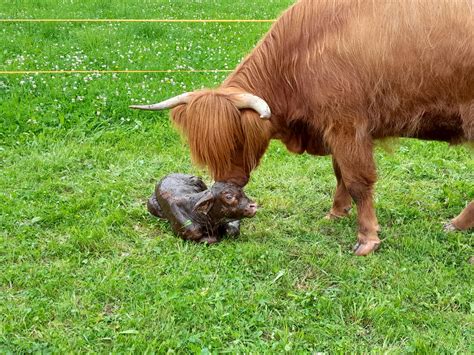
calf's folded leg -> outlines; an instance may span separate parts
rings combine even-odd
[[[173,226],[174,231],[185,239],[194,241],[202,243],[213,244],[218,242],[217,236],[210,235],[205,225],[202,225],[193,221],[192,217],[188,214],[189,206],[185,207],[181,206],[189,201],[175,201],[169,204],[171,215],[168,219],[169,219]]]
[[[159,218],[165,218],[165,217],[161,208],[157,200],[156,195],[154,192],[152,196],[147,202],[147,208],[150,213],[155,216]]]
[[[239,220],[235,221],[229,222],[223,225],[219,228],[219,234],[222,235],[226,235],[231,237],[235,237],[239,235],[240,233],[240,221]]]
[[[190,240],[198,241],[205,237],[202,227],[198,224],[194,223],[191,217],[185,212],[187,209],[182,207],[182,203],[186,203],[187,202],[174,201],[169,203],[169,212],[167,217],[170,221],[173,227],[174,231],[185,239]]]

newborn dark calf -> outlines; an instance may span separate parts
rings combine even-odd
[[[184,239],[200,242],[215,243],[223,234],[238,235],[240,226],[239,220],[246,217],[253,217],[257,210],[256,204],[247,197],[240,187],[231,183],[216,182],[209,190],[201,179],[195,176],[180,174],[171,174],[162,179],[156,186],[155,192],[148,202],[148,210],[152,215],[170,220],[174,232]]]

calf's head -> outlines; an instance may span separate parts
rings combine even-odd
[[[206,215],[213,222],[221,223],[233,220],[239,220],[247,217],[249,218],[254,216],[257,211],[257,204],[248,198],[240,187],[232,183],[216,182],[211,189],[207,190],[202,197],[196,204],[193,211]]]

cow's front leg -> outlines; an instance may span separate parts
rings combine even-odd
[[[364,256],[369,254],[377,249],[381,242],[378,236],[379,227],[375,212],[373,205],[373,187],[376,181],[376,173],[373,153],[372,140],[368,137],[364,138],[353,135],[345,135],[341,137],[337,137],[332,145],[333,155],[338,164],[345,187],[357,206],[358,220],[359,229],[358,234],[358,241],[354,248],[355,255]]]
[[[352,199],[349,193],[343,180],[340,168],[334,156],[332,157],[333,169],[336,177],[337,183],[336,191],[334,196],[333,205],[330,211],[326,217],[328,219],[334,219],[343,217],[347,216],[351,208]]]
[[[473,228],[474,228],[474,201],[472,201],[461,213],[461,214],[454,219],[450,223],[445,226],[446,231],[463,230],[467,230]]]

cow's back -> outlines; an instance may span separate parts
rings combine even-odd
[[[379,136],[410,135],[418,130],[424,112],[435,112],[438,121],[454,118],[465,126],[473,124],[467,115],[460,116],[460,107],[474,103],[474,15],[473,2],[466,0],[402,0],[398,1],[348,0],[301,0],[283,15],[262,42],[260,51],[273,45],[280,53],[274,64],[283,77],[282,82],[290,83],[294,90],[288,103],[286,117],[306,117],[317,120],[317,124],[324,127],[337,126],[348,120]],[[461,141],[472,135],[467,131]]]
[[[369,105],[378,106],[378,96],[392,96],[392,102],[380,103],[394,107],[439,101],[455,103],[468,102],[474,98],[474,11],[472,0],[402,0],[398,1],[384,0],[300,0],[280,17],[260,43],[229,77],[224,84],[260,94],[272,104],[272,110],[288,117],[316,116],[315,107],[327,112],[349,106],[354,109],[359,105],[365,108]]]
[[[389,83],[394,90],[398,87],[408,96],[422,94],[423,98],[429,100],[435,97],[442,100],[468,100],[474,98],[474,14],[471,1],[462,0],[438,0],[434,1],[416,0],[403,0],[399,1],[354,1],[361,6],[354,6],[351,18],[339,39],[340,43],[334,47],[347,61],[356,67],[361,79],[366,80],[369,85]]]

